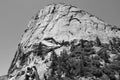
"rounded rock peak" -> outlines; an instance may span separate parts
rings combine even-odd
[[[111,38],[114,37],[119,37],[119,34],[120,32],[118,28],[112,29],[115,27],[106,23],[102,20],[95,16],[83,10],[77,8],[77,7],[69,5],[61,4],[52,4],[50,5],[49,5],[40,10],[31,20],[28,25],[27,29],[26,29],[21,41],[20,44],[22,44],[23,48],[24,49],[33,45],[41,42],[47,42],[43,39],[48,38],[52,38],[57,42],[68,41],[70,42],[76,39],[77,40],[83,39],[88,40],[95,40],[97,36],[103,43],[108,43]],[[48,45],[54,45],[50,43],[49,43]]]
[[[36,13],[36,14],[30,21],[27,28],[24,33],[20,42],[18,46],[18,49],[12,62],[11,66],[8,72],[10,74],[8,75],[14,77],[9,80],[14,80],[15,76],[20,74],[27,75],[26,79],[27,78],[29,77],[29,71],[33,71],[32,75],[36,75],[37,79],[36,80],[40,78],[42,80],[43,80],[44,74],[46,73],[46,69],[50,68],[47,66],[50,65],[51,65],[52,61],[48,60],[51,59],[51,55],[55,56],[56,53],[58,57],[61,53],[62,54],[61,52],[66,52],[69,54],[71,54],[72,43],[74,43],[76,45],[80,43],[81,45],[87,41],[88,43],[84,44],[88,46],[90,46],[88,44],[94,45],[91,43],[95,41],[98,45],[102,45],[102,43],[108,43],[115,38],[120,38],[120,28],[110,25],[97,17],[85,11],[74,6],[62,4],[52,4],[45,7]],[[95,46],[91,48],[95,48],[96,51],[98,51],[102,48],[98,47]],[[22,78],[18,80],[23,80],[24,77],[20,77]],[[29,67],[29,68],[27,71],[27,67]],[[46,60],[46,63],[43,62]],[[32,67],[35,66],[36,68]],[[89,41],[90,41],[92,42],[90,43]]]

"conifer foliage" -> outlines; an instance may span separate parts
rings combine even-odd
[[[99,39],[98,41],[98,37],[96,41],[96,42],[89,41],[85,40],[80,40],[80,43],[77,45],[72,45],[71,49],[71,53],[69,55],[66,50],[64,50],[61,52],[61,56],[57,56],[53,50],[53,52],[51,57],[52,63],[50,67],[51,70],[52,68],[51,76],[47,79],[50,80],[76,80],[76,77],[80,78],[81,77],[95,77],[96,79],[99,78],[99,80],[102,80],[103,78],[107,80],[107,78],[108,76],[110,80],[117,80],[119,79],[115,76],[117,72],[120,76],[120,65],[119,56],[116,58],[117,60],[110,61],[110,57],[110,51],[112,52],[111,47],[115,49],[116,49],[115,46],[101,43]],[[95,51],[95,48],[94,50],[93,46],[102,48],[98,51]],[[116,52],[112,53],[111,52],[111,54],[115,54],[118,55],[118,53]],[[107,77],[104,76],[106,75]],[[103,62],[105,63],[102,63]]]

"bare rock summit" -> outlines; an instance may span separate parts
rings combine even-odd
[[[22,36],[22,38],[19,44],[13,60],[9,69],[8,72],[7,76],[4,78],[0,78],[0,80],[54,80],[120,80],[120,28],[116,26],[113,26],[107,23],[95,16],[90,13],[89,13],[74,6],[62,4],[52,4],[45,7],[38,12],[30,21],[27,28]]]

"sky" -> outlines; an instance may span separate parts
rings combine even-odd
[[[120,26],[120,0],[0,0],[0,75],[4,75],[8,73],[7,72],[9,68],[15,53],[17,48],[17,46],[21,39],[21,36],[26,28],[29,21],[32,17],[32,16],[36,14],[37,11],[41,9],[45,6],[49,4],[56,3],[63,3],[70,4],[86,11],[95,15],[106,22],[113,25]]]

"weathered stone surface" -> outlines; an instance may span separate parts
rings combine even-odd
[[[47,6],[43,9],[40,10],[31,20],[28,25],[27,29],[26,29],[24,35],[23,33],[22,39],[18,46],[18,49],[12,62],[8,72],[9,79],[8,80],[56,80],[93,80],[92,77],[96,80],[103,80],[107,79],[116,80],[114,79],[112,78],[116,78],[118,80],[120,76],[119,75],[120,73],[116,71],[115,70],[113,75],[111,72],[109,76],[103,69],[107,65],[115,65],[113,64],[112,64],[115,58],[119,55],[120,35],[120,28],[108,24],[103,21],[97,17],[83,10],[82,10],[70,5],[60,4],[53,4],[48,6]],[[75,63],[76,57],[74,58],[71,55],[75,53],[76,54],[77,50],[80,54],[77,56],[84,56],[81,58],[76,60],[81,61],[78,63],[80,63],[78,67],[79,68],[81,68],[78,73],[78,75],[76,71],[72,70],[69,74],[65,72],[65,70],[59,72],[60,74],[57,73],[58,71],[55,72],[53,69],[55,66],[55,70],[57,69],[62,69],[60,68],[56,68],[61,66],[60,65],[59,58],[63,58],[61,57],[62,53],[66,53],[67,60],[63,61],[63,63],[65,62],[67,67],[68,63],[66,62],[72,62],[72,66],[74,67],[73,65],[76,65],[77,61]],[[90,65],[90,69],[96,69],[102,72],[98,73],[92,70],[91,71],[89,74],[93,74],[89,77],[87,73],[82,73],[82,67],[80,67],[79,66],[81,66],[83,61],[84,61],[83,58],[90,58],[91,62],[88,62],[93,66],[92,58],[90,57],[93,57],[97,55],[97,57],[102,56],[98,54],[106,51],[106,55],[108,56],[108,60],[105,60],[106,57],[104,54],[105,57],[100,57],[100,63],[99,68],[101,69],[96,68],[96,66],[92,67]],[[84,47],[88,46],[92,52],[91,52],[87,54],[85,49],[84,51]],[[107,76],[111,78],[104,78],[102,75]],[[82,48],[85,53],[81,52]],[[120,67],[116,66],[118,67],[116,68],[120,70]],[[85,74],[87,75],[87,78],[85,78]],[[58,63],[54,62],[57,61],[58,59]],[[73,58],[73,59],[72,61],[71,58]],[[74,46],[75,48],[72,47]],[[107,45],[107,50],[106,48]],[[115,53],[112,52],[114,51]],[[71,70],[72,67],[70,69]]]

